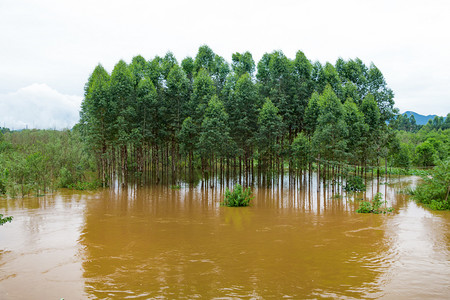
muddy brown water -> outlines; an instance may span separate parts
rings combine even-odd
[[[181,185],[181,189],[172,189],[168,186],[154,186],[142,188],[115,189],[93,192],[79,192],[63,191],[44,197],[12,200],[0,199],[0,213],[14,216],[13,222],[0,227],[0,299],[263,299],[315,299],[319,298],[346,299],[376,298],[391,299],[450,299],[450,212],[431,212],[397,192],[419,180],[414,177],[388,178],[389,184],[370,184],[365,194],[350,195],[333,193],[330,186],[320,191],[313,185],[278,183],[269,188],[255,187],[253,205],[246,208],[230,208],[219,205],[224,193],[223,186],[209,187]],[[392,215],[359,214],[355,212],[359,198],[370,198],[378,191],[383,192],[388,205],[396,208]]]

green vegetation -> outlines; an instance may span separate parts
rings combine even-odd
[[[253,173],[255,165],[261,173],[273,172],[282,173],[287,165],[290,174],[313,170],[316,166],[321,175],[335,177],[340,169],[328,165],[328,161],[357,166],[362,177],[368,165],[378,165],[380,161],[388,159],[390,142],[393,135],[393,128],[388,122],[395,118],[393,95],[379,69],[373,64],[366,66],[360,59],[348,60],[338,59],[335,64],[312,62],[299,50],[292,60],[279,51],[265,54],[257,64],[250,53],[233,53],[231,65],[205,45],[200,47],[195,58],[187,57],[180,64],[172,53],[146,60],[141,56],[134,57],[129,65],[121,59],[109,74],[100,64],[96,67],[85,85],[85,96],[82,106],[80,127],[83,139],[97,162],[99,179],[104,186],[115,177],[125,184],[130,176],[138,180],[159,180],[169,174],[175,178],[185,170],[200,169],[205,179],[232,173],[238,175]]]
[[[225,197],[223,203],[222,201],[222,205],[230,207],[248,206],[253,198],[251,189],[249,188],[243,188],[241,185],[237,184],[234,189],[235,190],[231,191],[227,188],[225,193]]]
[[[367,175],[398,174],[426,174],[428,169],[448,158],[450,151],[450,139],[449,118],[437,117],[424,126],[417,125],[413,117],[398,115],[394,105],[394,93],[388,86],[381,71],[373,64],[365,65],[360,59],[338,60],[334,63],[311,62],[300,50],[292,60],[279,51],[264,54],[260,61],[256,63],[249,52],[233,54],[231,65],[205,45],[200,47],[195,58],[187,57],[179,63],[172,53],[146,60],[143,56],[135,56],[130,63],[120,60],[110,73],[100,65],[96,66],[85,85],[79,123],[71,131],[31,130],[12,132],[3,128],[0,134],[0,193],[13,197],[31,194],[40,195],[57,188],[92,189],[115,182],[125,185],[131,180],[141,183],[152,182],[176,183],[182,177],[192,179],[189,174],[201,173],[203,179],[238,177],[254,180],[256,173],[264,177],[282,176],[288,168],[289,175],[298,176],[316,171],[324,184],[343,185],[346,191],[364,191],[364,180]]]
[[[78,131],[75,127],[72,131],[36,130],[28,130],[7,132],[0,137],[0,194],[15,197],[29,195],[41,195],[59,188],[71,188],[82,189],[93,188],[96,176],[95,160],[85,148]]]
[[[366,187],[362,178],[358,176],[355,176],[348,179],[344,188],[347,192],[354,192],[365,191],[366,189]]]
[[[7,217],[3,217],[2,213],[1,215],[0,213],[0,226],[1,226],[6,223],[9,222],[11,222],[13,218],[12,216]]]
[[[381,193],[377,193],[374,198],[371,202],[367,201],[361,201],[360,205],[356,212],[361,213],[372,213],[377,214],[384,213],[382,214],[388,213],[393,211],[393,207],[382,207],[383,204],[386,204],[386,201],[382,202],[383,194]]]
[[[412,192],[414,200],[415,199],[420,203],[422,203],[434,210],[446,210],[450,209],[450,158],[438,164],[431,172],[430,176],[423,177],[424,182],[418,185],[416,189]]]

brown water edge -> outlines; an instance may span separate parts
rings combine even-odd
[[[396,177],[388,180],[393,184],[370,184],[365,194],[337,197],[330,186],[318,193],[315,184],[289,184],[287,180],[268,188],[254,187],[255,200],[250,208],[229,208],[220,206],[225,187],[216,184],[214,188],[200,184],[175,190],[167,186],[155,186],[143,188],[114,189],[97,192],[77,193],[67,191],[40,198],[28,198],[21,200],[0,200],[0,212],[16,217],[12,223],[0,227],[0,299],[84,299],[219,298],[223,299],[240,298],[252,299],[265,298],[329,298],[446,299],[449,293],[450,263],[450,214],[446,212],[430,212],[396,192],[416,182],[416,177]],[[396,209],[394,214],[387,216],[355,213],[358,198],[371,198],[378,191],[385,194],[389,205]]]

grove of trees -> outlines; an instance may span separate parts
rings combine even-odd
[[[249,52],[232,54],[231,65],[207,46],[201,46],[195,58],[187,57],[179,63],[172,53],[146,60],[141,56],[134,57],[130,64],[120,60],[110,73],[100,65],[95,68],[85,86],[85,96],[82,104],[79,123],[70,130],[32,130],[12,131],[0,127],[0,195],[7,194],[12,197],[31,194],[39,195],[60,187],[69,187],[81,189],[125,183],[130,179],[139,183],[184,180],[200,177],[191,174],[201,175],[203,179],[232,177],[248,180],[256,176],[288,175],[309,175],[316,170],[324,179],[339,176],[373,174],[374,170],[394,172],[397,166],[400,173],[411,168],[428,168],[443,164],[450,157],[450,118],[436,117],[425,125],[417,125],[413,117],[398,114],[394,107],[393,92],[387,85],[381,72],[375,65],[366,66],[360,59],[348,60],[338,59],[335,64],[311,62],[300,50],[292,60],[279,51],[264,54],[257,64]]]
[[[291,173],[311,170],[313,163],[326,162],[328,170],[338,169],[340,164],[360,166],[360,170],[369,165],[378,165],[390,156],[389,146],[394,137],[391,122],[396,114],[393,92],[388,86],[381,72],[374,64],[366,65],[359,59],[337,60],[335,64],[312,62],[300,50],[292,60],[279,51],[264,54],[257,64],[249,52],[233,54],[231,64],[205,45],[200,47],[195,58],[187,57],[179,63],[172,53],[146,60],[143,56],[135,56],[129,64],[121,59],[110,73],[98,64],[86,83],[79,127],[83,138],[96,158],[101,182],[105,185],[114,178],[120,178],[125,184],[129,177],[159,180],[162,173],[175,175],[185,170],[200,169],[204,176],[234,172],[241,174],[253,174],[255,168],[262,173],[274,171],[282,172],[286,169]]]

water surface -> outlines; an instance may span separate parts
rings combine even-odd
[[[330,186],[317,191],[315,184],[279,182],[269,187],[254,187],[255,198],[250,208],[229,208],[220,206],[225,186],[216,184],[214,188],[199,184],[195,186],[182,185],[180,190],[161,185],[142,188],[114,189],[95,192],[80,192],[63,191],[50,196],[12,200],[0,199],[0,213],[14,216],[13,222],[0,227],[0,298],[11,299],[171,299],[216,298],[220,299],[311,298],[336,298],[349,299],[372,298],[397,299],[446,299],[450,293],[450,212],[432,212],[424,209],[397,192],[416,181],[414,177],[388,178],[388,184],[369,184],[366,194],[348,195]],[[359,198],[371,199],[376,192],[383,192],[388,204],[396,209],[392,215],[355,214]]]

